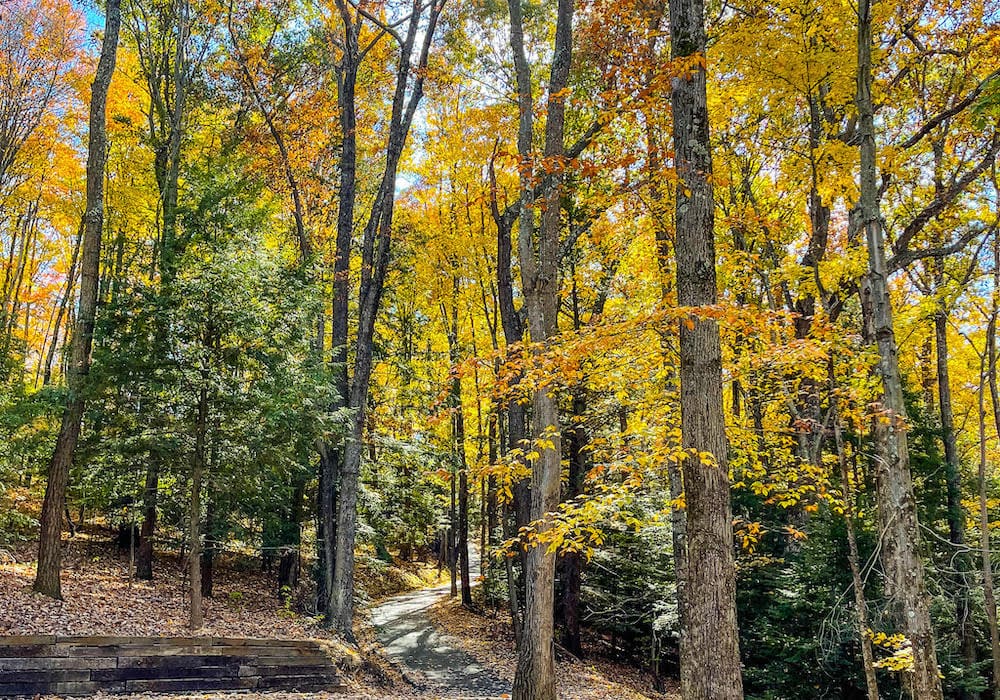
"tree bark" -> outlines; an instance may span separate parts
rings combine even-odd
[[[135,18],[135,44],[138,48],[150,99],[147,116],[149,129],[148,138],[153,154],[153,168],[159,194],[162,223],[159,237],[154,248],[152,269],[159,274],[159,298],[169,302],[176,272],[176,262],[184,244],[178,235],[179,185],[182,145],[191,67],[187,55],[187,47],[190,36],[190,0],[178,0],[172,8],[176,25],[155,28],[145,26],[148,31],[175,32],[172,56],[169,39],[152,43],[141,38],[142,20]],[[136,578],[149,580],[153,578],[153,538],[156,526],[159,477],[161,469],[160,456],[153,451],[149,455],[143,495],[144,514],[137,554]],[[154,323],[154,349],[151,364],[161,363],[167,355],[169,327],[165,314],[157,314]]]
[[[838,405],[836,395],[831,392],[830,403],[833,414],[833,427],[844,500],[844,513],[848,544],[848,562],[851,573],[857,617],[857,626],[862,654],[862,662],[868,700],[879,700],[879,694],[872,645],[870,637],[870,625],[855,529],[855,513],[853,493],[843,439]],[[831,388],[835,377],[834,362],[831,358],[830,367]]]
[[[895,608],[902,628],[911,645],[914,662],[913,672],[907,674],[908,691],[915,700],[936,700],[943,697],[924,581],[924,569],[919,550],[920,536],[907,445],[906,411],[894,333],[882,225],[879,208],[873,104],[871,95],[872,73],[872,45],[871,0],[861,0],[858,9],[857,53],[858,57],[856,102],[859,120],[860,160],[860,200],[854,212],[854,226],[864,231],[870,268],[861,295],[867,298],[863,304],[879,354],[878,369],[883,389],[882,406],[885,415],[878,417],[876,432],[878,459],[877,485],[881,539],[880,555],[886,575],[886,591]]]
[[[90,367],[100,270],[100,255],[104,207],[104,175],[107,153],[106,108],[107,94],[115,66],[121,17],[120,0],[108,0],[102,48],[91,92],[87,172],[87,194],[81,267],[81,296],[72,341],[72,358],[68,378],[69,393],[56,446],[51,459],[41,517],[38,564],[33,590],[61,600],[60,572],[61,566],[61,523],[69,472],[80,432],[85,404],[85,390]]]
[[[961,501],[960,459],[954,422],[949,367],[949,350],[947,334],[947,312],[943,309],[935,315],[934,320],[939,413],[945,458],[949,539],[955,554],[954,563],[961,577],[961,583],[953,593],[956,609],[956,633],[960,642],[965,664],[972,669],[976,663],[976,649],[975,626],[971,617],[969,595],[970,586],[969,573],[972,568],[965,541],[965,514]],[[963,697],[967,700],[978,700],[979,694],[973,691],[963,691]]]
[[[51,381],[52,365],[59,346],[58,342],[63,319],[66,315],[68,305],[73,297],[73,292],[77,275],[78,260],[85,226],[81,225],[80,232],[76,239],[73,248],[70,267],[67,273],[66,290],[60,301],[53,324],[52,338],[45,358],[42,384],[47,386]]]
[[[743,696],[736,608],[732,521],[723,410],[721,340],[717,323],[710,318],[685,318],[680,325],[680,373],[682,445],[689,453],[682,463],[686,512],[686,560],[680,658],[682,695],[687,698],[739,699]],[[695,308],[717,303],[712,172],[705,70],[704,64],[672,80],[673,139],[678,180],[675,215],[677,294],[680,307]],[[672,58],[687,59],[706,55],[703,0],[669,0]]]
[[[369,385],[374,360],[373,345],[375,322],[380,308],[390,256],[397,170],[415,113],[422,97],[428,59],[440,15],[443,10],[443,0],[435,0],[427,5],[415,0],[408,19],[405,38],[394,32],[400,43],[391,114],[387,127],[384,170],[362,235],[361,272],[358,300],[358,329],[355,344],[354,374],[351,380],[347,406],[352,412],[351,425],[341,454],[338,490],[332,588],[327,622],[348,639],[353,639],[354,575],[354,546],[357,522],[357,501]],[[346,28],[353,21],[350,3],[345,0],[336,0]],[[349,248],[341,248],[338,241],[338,256],[344,255],[349,262]],[[358,55],[359,62],[366,53],[363,49]],[[347,107],[354,114],[353,100]]]
[[[650,209],[653,220],[662,300],[665,304],[670,302],[671,286],[670,281],[675,275],[675,270],[670,265],[673,229],[667,222],[668,212],[659,183],[662,177],[661,153],[664,149],[655,122],[656,115],[651,109],[645,113],[648,156],[649,179],[652,184],[649,195]],[[670,510],[672,550],[675,584],[675,598],[680,624],[683,629],[685,612],[684,599],[684,583],[686,579],[686,512],[679,504],[683,493],[683,480],[680,467],[673,459],[667,462],[669,492],[672,504]],[[677,331],[664,326],[660,334],[661,351],[666,358]],[[655,17],[650,26],[650,34],[655,37],[660,23]],[[655,39],[650,38],[647,50],[651,61],[654,55]],[[675,378],[672,371],[671,376],[663,385],[669,386]]]
[[[461,579],[461,598],[463,606],[472,607],[470,563],[469,554],[469,497],[468,468],[465,447],[465,432],[461,401],[461,384],[460,379],[456,377],[453,381],[457,384],[454,390],[457,395],[458,403],[455,416],[455,437],[459,472],[458,493],[458,534],[457,538],[458,562]]]
[[[203,372],[197,408],[197,414],[194,455],[192,460],[191,489],[188,518],[189,530],[188,534],[189,544],[188,566],[189,570],[189,591],[190,605],[189,626],[192,631],[198,631],[204,623],[202,599],[201,562],[202,545],[201,538],[201,492],[205,461],[205,448],[206,444],[208,401],[207,386],[208,376]]]
[[[458,596],[458,563],[457,510],[458,466],[453,458],[450,467],[450,478],[449,482],[450,492],[449,522],[447,538],[448,542],[450,582],[450,597]]]
[[[979,463],[978,476],[981,560],[985,603],[990,639],[993,676],[993,700],[1000,700],[1000,629],[997,618],[997,604],[994,585],[988,508],[989,486],[986,479],[985,412],[981,386],[979,400],[980,423],[979,428]],[[996,331],[1000,290],[1000,268],[996,267],[1000,259],[1000,239],[994,238],[994,294],[992,314],[987,329],[987,379],[993,411],[994,426],[1000,436],[1000,394],[997,378],[997,354]]]
[[[204,532],[204,536],[207,541],[202,547],[200,571],[201,587],[202,598],[212,598],[214,591],[214,569],[217,537],[219,537],[215,499],[211,487],[206,498],[207,502]],[[209,471],[213,471],[210,466]]]
[[[157,459],[154,454],[147,468],[143,492],[143,520],[140,531],[138,548],[136,554],[136,566],[135,577],[141,580],[153,580],[153,571],[152,567],[154,550],[153,545],[153,538],[157,516],[157,509],[156,505],[159,474]]]
[[[582,658],[583,654],[581,635],[580,602],[581,598],[582,560],[579,552],[565,552],[561,558],[562,581],[561,612],[563,627],[563,647],[577,658]],[[571,417],[572,427],[568,432],[569,444],[568,449],[569,469],[566,493],[566,499],[574,499],[583,492],[583,485],[586,469],[586,458],[585,451],[588,441],[587,431],[580,422],[587,411],[587,401],[584,387],[576,387],[573,393]]]
[[[353,237],[356,194],[357,148],[357,112],[355,95],[360,56],[358,40],[361,29],[361,17],[352,18],[345,5],[338,4],[343,24],[343,56],[338,75],[338,104],[341,134],[337,226],[332,286],[331,357],[335,388],[332,410],[338,410],[347,406],[349,399],[348,349],[351,246]],[[338,496],[343,445],[325,445],[320,451],[320,474],[318,499],[318,543],[319,555],[318,608],[333,625],[334,570],[336,557]]]
[[[553,631],[555,557],[544,544],[529,547],[525,560],[525,614],[512,693],[514,700],[552,700],[556,698]],[[559,279],[558,273],[563,175],[559,170],[553,174],[543,196],[544,200],[538,236],[521,237],[518,244],[529,334],[533,343],[547,344],[558,331]],[[543,386],[535,390],[532,403],[532,432],[539,455],[532,463],[530,520],[536,523],[536,531],[543,532],[549,527],[548,516],[558,508],[560,487],[561,441],[557,400],[553,389]],[[574,0],[559,0],[549,81],[543,154],[545,162],[556,163],[565,153],[565,111],[572,54]],[[524,51],[520,1],[510,0],[512,39],[516,60],[523,60]],[[526,95],[522,77],[523,70],[518,69],[518,80],[522,126],[532,101],[529,87]],[[521,159],[530,158],[530,140],[519,130],[519,147]],[[522,209],[522,221],[530,214],[531,208]]]
[[[461,595],[463,607],[472,607],[469,553],[469,494],[467,457],[465,444],[466,436],[462,397],[462,380],[456,369],[451,370],[450,404],[453,453],[452,506],[453,527],[457,524],[454,539],[456,548],[452,579],[452,595],[456,594],[456,567],[461,579]],[[454,368],[462,358],[458,335],[458,317],[460,282],[459,272],[453,265],[452,274],[452,302],[449,314],[442,303],[442,319],[445,324],[449,350],[449,361]],[[457,476],[457,522],[454,518],[456,506],[455,500],[456,492],[455,476]]]

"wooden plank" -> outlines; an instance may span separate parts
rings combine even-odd
[[[335,645],[314,640],[285,640],[227,637],[186,637],[164,638],[108,636],[41,636],[0,637],[0,696],[55,694],[86,695],[102,690],[109,692],[157,692],[270,689],[311,691],[332,690],[344,687],[327,649]]]
[[[317,647],[278,647],[226,645],[212,646],[212,650],[224,650],[224,653],[237,653],[250,656],[265,657],[272,657],[276,656],[285,657],[326,655],[323,651]]]
[[[97,681],[118,681],[164,679],[201,679],[238,678],[241,667],[237,664],[232,664],[225,666],[205,666],[186,668],[163,668],[159,667],[141,668],[119,668],[99,670],[94,670],[91,674],[91,679]]]
[[[261,677],[256,687],[261,690],[278,690],[312,692],[335,688],[341,685],[339,677],[335,675],[309,676],[283,676]]]
[[[25,683],[0,683],[0,697],[20,696],[25,695],[30,696],[48,692],[48,683]]]
[[[166,638],[160,639],[150,638],[98,637],[89,638],[62,638],[54,647],[54,655],[65,656],[123,655],[128,656],[158,654],[166,655],[188,653],[214,653],[214,649],[208,639],[184,638]]]
[[[200,655],[219,655],[215,648],[210,646],[190,645],[184,646],[170,646],[154,647],[150,646],[142,647],[124,647],[120,649],[118,655],[120,658],[131,657],[150,656],[155,655],[167,657],[171,656]]]
[[[0,647],[0,658],[13,658],[36,657],[41,657],[57,655],[54,651],[54,645],[48,644],[31,644],[15,645],[11,644]]]
[[[310,649],[318,647],[316,640],[290,639],[257,638],[245,637],[213,637],[210,642],[216,646],[257,646],[271,648],[303,648]]]
[[[258,678],[197,679],[176,679],[134,680],[126,681],[126,692],[145,692],[168,693],[178,691],[233,690],[246,690],[256,688]]]
[[[182,644],[201,644],[210,643],[211,637],[172,637],[138,636],[92,635],[61,635],[50,638],[56,643],[75,645],[96,645],[100,646],[123,645],[159,645]]]
[[[53,646],[53,656],[70,657],[74,658],[85,657],[117,657],[120,652],[120,647],[112,645],[72,645],[60,643]]]
[[[337,674],[337,669],[331,664],[315,664],[313,665],[258,665],[254,667],[257,671],[256,675],[265,676],[306,676],[312,674],[320,675],[325,674]]]
[[[200,655],[176,655],[172,656],[155,656],[119,657],[118,662],[118,668],[158,668],[163,669],[196,668],[210,666],[242,665],[248,662],[248,658],[241,656],[219,655],[204,656]]]
[[[280,665],[288,667],[306,666],[319,665],[333,667],[335,665],[331,659],[324,655],[313,655],[311,656],[300,656],[278,657],[271,656],[263,657],[257,657],[255,663],[260,666],[275,666]]]
[[[65,645],[106,646],[112,646],[154,643],[155,638],[97,635],[95,636],[60,636],[55,639],[56,643]]]
[[[0,684],[18,682],[46,682],[69,681],[90,681],[91,671],[87,669],[78,670],[0,670]]]
[[[27,657],[25,658],[0,658],[0,671],[7,670],[37,670],[60,669],[100,669],[113,668],[117,666],[117,657],[84,657],[80,658],[60,657]]]
[[[69,682],[36,682],[0,683],[0,696],[6,697],[17,696],[31,696],[45,694],[78,695],[92,695],[101,690],[112,692],[121,692],[125,689],[123,684],[113,685],[109,687],[96,682],[88,681],[71,681]]]
[[[0,636],[0,648],[7,646],[23,646],[44,645],[53,644],[56,640],[56,636],[52,635],[8,635],[4,636]]]

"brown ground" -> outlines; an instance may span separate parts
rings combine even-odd
[[[0,559],[0,635],[52,634],[130,636],[188,636],[186,588],[182,565],[176,557],[160,557],[155,568],[157,578],[151,582],[130,581],[128,557],[107,541],[107,532],[82,533],[67,543],[64,557],[63,602],[32,593],[35,544],[6,549]],[[283,604],[274,589],[273,576],[232,561],[216,570],[214,598],[205,600],[206,625],[198,635],[334,639],[315,618]],[[132,695],[135,700],[217,698],[283,700],[381,700],[437,697],[432,691],[416,691],[380,653],[371,629],[359,624],[360,656],[344,649],[352,670],[345,674],[349,692],[336,694],[244,693],[177,694],[168,696]],[[678,696],[653,692],[650,676],[628,666],[603,660],[565,661],[558,663],[560,697],[575,700],[669,700]],[[503,616],[483,617],[466,611],[452,601],[432,608],[430,618],[472,655],[503,678],[513,677],[514,657],[510,628]],[[359,585],[370,600],[437,582],[436,572],[428,566],[410,566],[359,572]]]
[[[652,675],[632,666],[601,657],[592,649],[585,649],[588,653],[585,661],[573,659],[563,653],[558,656],[557,669],[557,685],[561,698],[569,700],[679,700],[674,681],[668,681],[667,692],[656,692]],[[462,647],[482,664],[492,669],[503,678],[512,679],[516,663],[513,635],[508,616],[504,614],[484,615],[464,609],[457,599],[450,599],[432,608],[429,612],[432,621],[441,629],[459,641]]]

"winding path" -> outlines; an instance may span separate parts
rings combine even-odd
[[[458,643],[439,631],[428,616],[428,609],[448,596],[451,585],[446,584],[401,595],[386,600],[371,610],[372,621],[387,655],[409,672],[409,676],[425,690],[442,697],[509,697],[511,685],[483,666],[459,647]],[[479,568],[478,553],[470,549],[470,567],[475,581]]]

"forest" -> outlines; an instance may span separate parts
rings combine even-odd
[[[0,0],[0,642],[36,635],[325,639],[364,659],[350,681],[363,697],[456,697],[466,680],[406,689],[385,679],[414,665],[385,639],[396,595],[438,595],[424,625],[456,638],[514,700],[577,698],[1000,700],[1000,627],[995,589],[1000,553],[1000,398],[997,338],[1000,296],[1000,0]],[[0,695],[15,694],[13,668],[0,659]]]

